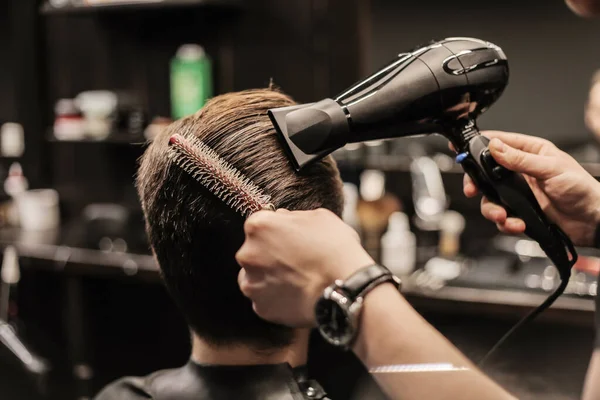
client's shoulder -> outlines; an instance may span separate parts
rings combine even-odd
[[[145,386],[146,378],[136,377],[124,377],[106,386],[95,398],[95,400],[131,400],[152,399],[152,397]]]
[[[168,377],[180,373],[180,369],[171,369],[158,371],[144,377],[124,377],[113,382],[108,385],[96,396],[94,400],[133,400],[156,399],[155,387],[157,379]]]

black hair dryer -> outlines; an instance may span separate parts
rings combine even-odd
[[[399,55],[394,61],[364,80],[352,86],[334,99],[325,99],[314,103],[269,110],[269,115],[295,168],[299,171],[348,143],[435,133],[442,134],[451,141],[458,154],[457,160],[487,198],[505,207],[511,215],[521,218],[526,222],[526,234],[536,241],[558,268],[563,281],[568,281],[572,266],[576,261],[577,255],[573,245],[566,235],[546,218],[530,188],[522,176],[498,165],[489,153],[487,138],[479,134],[475,119],[497,100],[508,83],[509,73],[507,58],[500,47],[482,40],[470,38],[448,38]]]

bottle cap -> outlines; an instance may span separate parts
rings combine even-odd
[[[440,230],[445,233],[459,235],[464,231],[465,227],[465,219],[460,213],[451,210],[444,213],[440,222]]]
[[[0,276],[3,282],[11,285],[19,283],[20,278],[20,272],[18,260],[18,256],[16,250],[14,246],[6,246],[3,257],[2,267],[0,272]]]
[[[15,162],[16,163],[12,163],[9,169],[8,176],[4,183],[4,189],[6,193],[10,196],[14,196],[27,190],[28,188],[28,180],[24,177],[22,168],[20,164]]]
[[[202,46],[195,44],[184,44],[177,50],[176,57],[179,59],[186,61],[196,61],[201,59],[205,57],[205,52]]]
[[[383,172],[378,170],[365,170],[360,177],[361,184],[360,185],[360,193],[362,198],[366,201],[375,201],[379,199],[384,196],[385,190],[385,176]]]
[[[346,221],[356,219],[356,212],[358,203],[358,199],[359,195],[357,186],[355,184],[344,182],[343,185],[344,205],[343,214],[343,220]]]
[[[405,213],[401,212],[395,212],[390,215],[388,225],[388,232],[397,232],[406,231],[410,230],[409,219]]]

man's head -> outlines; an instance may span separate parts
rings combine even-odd
[[[567,5],[577,14],[584,17],[594,17],[600,15],[600,0],[566,0]]]
[[[318,162],[301,174],[296,174],[284,154],[267,114],[268,109],[295,104],[289,97],[275,90],[265,89],[227,94],[213,98],[196,114],[173,123],[156,138],[144,154],[138,174],[137,185],[145,217],[149,240],[160,266],[166,285],[181,309],[193,331],[203,339],[217,345],[239,343],[261,348],[274,348],[290,344],[294,333],[291,329],[263,321],[253,313],[251,302],[243,296],[237,284],[238,267],[234,256],[244,240],[243,219],[176,165],[170,162],[168,156],[168,138],[175,133],[197,137],[262,189],[276,207],[294,210],[326,208],[341,216],[343,202],[339,174],[334,162],[330,157]]]

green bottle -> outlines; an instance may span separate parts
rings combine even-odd
[[[178,119],[193,114],[201,108],[212,95],[212,79],[211,62],[201,46],[193,44],[187,44],[180,47],[171,62],[171,91],[172,117]]]

